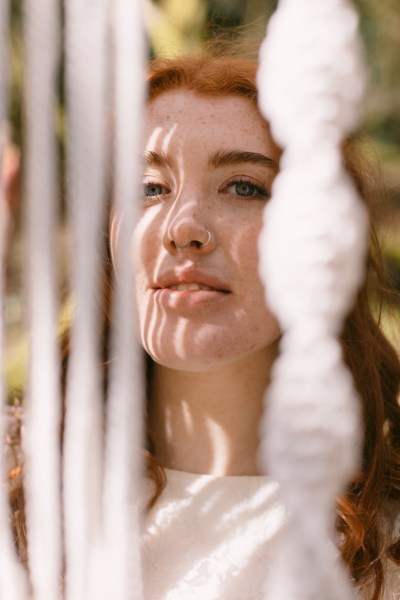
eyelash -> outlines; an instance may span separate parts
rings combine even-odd
[[[259,198],[266,199],[270,198],[270,191],[265,187],[260,184],[256,184],[251,180],[244,177],[240,177],[228,181],[220,191],[223,193],[231,193],[228,189],[234,186],[244,184],[252,188],[252,194],[245,194],[233,193],[231,194],[241,198]],[[171,191],[167,186],[158,182],[149,180],[149,181],[144,182],[144,198],[149,203],[155,202],[169,194]],[[166,191],[156,194],[156,193],[147,195],[146,192],[146,188],[157,188]]]
[[[167,190],[167,192],[163,194],[164,193],[158,194],[149,194],[148,198],[150,198],[160,196],[165,196],[170,193],[171,190],[168,189],[167,186],[162,184],[163,183],[158,183],[155,181],[146,181],[143,185],[144,188],[154,188],[159,187],[159,188]]]
[[[245,177],[241,177],[230,180],[226,183],[224,187],[221,191],[224,193],[229,193],[228,188],[236,185],[245,184],[251,188],[252,188],[255,193],[249,194],[241,194],[235,193],[234,195],[240,198],[261,198],[266,199],[270,198],[270,193],[269,189],[260,184],[257,184],[253,181]]]
[[[149,180],[144,182],[143,185],[144,190],[143,191],[144,199],[148,204],[157,202],[161,198],[169,194],[171,190],[165,185],[161,183],[154,181]],[[146,188],[161,188],[162,190],[166,190],[164,193],[148,195],[146,195]]]

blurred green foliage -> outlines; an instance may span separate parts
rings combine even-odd
[[[398,0],[355,0],[355,4],[360,11],[361,28],[365,43],[371,79],[367,101],[366,120],[367,127],[376,135],[386,141],[399,146],[400,142],[400,106],[399,97],[400,75],[400,5]]]

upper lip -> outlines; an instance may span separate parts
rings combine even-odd
[[[226,292],[231,292],[230,286],[216,275],[196,268],[197,269],[186,269],[182,270],[172,269],[161,272],[155,279],[150,288],[156,289],[169,288],[176,285],[183,284],[195,284],[207,286],[216,290]]]

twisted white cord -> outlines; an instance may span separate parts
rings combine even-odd
[[[113,597],[119,600],[139,600],[143,597],[141,575],[139,523],[140,500],[143,495],[142,484],[142,432],[144,385],[142,355],[135,336],[134,319],[135,314],[133,276],[132,237],[136,213],[140,204],[140,185],[141,165],[139,154],[141,149],[144,102],[144,79],[145,49],[140,0],[117,0],[114,5],[115,83],[115,176],[114,200],[116,212],[119,219],[116,254],[115,300],[113,307],[113,358],[109,391],[108,408],[104,503],[107,552],[108,598]]]
[[[69,0],[65,3],[66,19],[66,82],[68,125],[68,150],[70,219],[72,227],[72,292],[75,303],[67,393],[64,453],[64,503],[66,559],[66,598],[70,600],[87,600],[93,598],[96,582],[102,578],[98,563],[102,545],[101,500],[102,452],[102,395],[100,391],[100,357],[98,352],[100,311],[100,273],[103,223],[107,188],[107,161],[108,151],[106,134],[109,118],[107,103],[108,63],[107,30],[108,0]]]
[[[273,136],[284,149],[281,171],[274,182],[272,199],[266,207],[264,227],[260,240],[260,272],[266,284],[267,302],[282,324],[281,354],[273,368],[272,381],[266,400],[262,453],[265,468],[281,483],[282,495],[288,510],[290,524],[282,553],[285,571],[284,576],[277,565],[270,578],[270,597],[274,600],[346,600],[354,597],[354,592],[338,562],[334,539],[334,503],[357,468],[360,455],[360,408],[351,377],[343,362],[338,335],[363,278],[367,232],[367,217],[353,185],[342,167],[340,140],[356,126],[360,113],[365,81],[365,73],[357,30],[357,17],[348,0],[281,0],[277,11],[270,22],[267,37],[261,49],[259,74],[260,108],[270,123]]]
[[[42,600],[56,600],[60,594],[61,562],[60,442],[60,395],[59,358],[57,350],[57,314],[55,286],[55,234],[58,210],[55,168],[56,145],[54,127],[56,77],[59,57],[59,17],[57,5],[53,0],[27,0],[25,10],[26,93],[25,98],[26,133],[26,221],[28,240],[27,279],[27,297],[29,309],[29,322],[30,356],[28,388],[25,401],[25,432],[24,439],[26,495],[30,571],[33,595]]]

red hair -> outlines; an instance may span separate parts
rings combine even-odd
[[[257,63],[247,59],[232,57],[210,58],[203,56],[190,56],[174,59],[158,59],[150,63],[148,75],[148,97],[149,101],[165,92],[178,89],[190,91],[203,96],[217,96],[236,95],[246,97],[256,105],[257,99],[257,90],[255,84],[255,80],[257,68]]]

